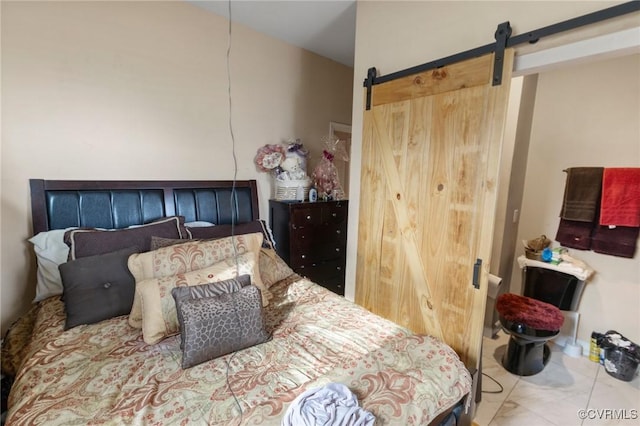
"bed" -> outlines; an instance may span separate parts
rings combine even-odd
[[[87,230],[112,238],[123,230],[144,230],[146,225],[179,218],[179,231],[188,230],[181,243],[153,235],[153,242],[163,243],[130,256],[148,257],[191,244],[212,244],[229,237],[214,240],[194,237],[191,233],[232,231],[232,242],[245,232],[248,238],[259,238],[259,273],[268,302],[261,310],[269,340],[183,369],[182,334],[168,330],[155,344],[145,343],[147,328],[132,327],[134,307],[129,315],[119,315],[86,324],[68,324],[75,315],[71,290],[62,295],[39,295],[30,312],[11,326],[3,347],[3,371],[16,377],[9,396],[8,425],[39,424],[166,424],[279,425],[298,394],[333,383],[343,383],[355,395],[361,408],[375,415],[377,425],[455,424],[471,389],[471,376],[452,349],[432,337],[417,335],[358,306],[291,271],[270,247],[269,231],[259,219],[256,181],[58,181],[30,180],[34,235],[63,230],[69,247],[69,230]],[[80,237],[88,234],[77,233],[67,257],[81,246]],[[38,278],[44,265],[38,256]],[[102,241],[98,248],[103,249],[108,245]]]

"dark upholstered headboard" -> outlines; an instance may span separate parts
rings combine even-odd
[[[185,222],[204,221],[220,224],[243,223],[259,219],[257,189],[256,180],[240,181],[217,181],[87,181],[30,179],[33,228],[34,235],[39,232],[70,227],[122,228],[147,223],[166,216],[180,215],[185,217]]]

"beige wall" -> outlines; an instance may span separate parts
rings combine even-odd
[[[34,297],[35,262],[26,239],[31,235],[28,179],[233,179],[233,162],[229,132],[226,61],[228,21],[184,2],[2,2],[2,94],[1,281],[2,333]],[[231,75],[234,130],[238,163],[238,179],[259,179],[261,217],[266,219],[271,183],[267,176],[256,171],[252,161],[258,147],[268,144],[299,136],[317,158],[322,148],[318,146],[321,136],[328,134],[330,121],[351,123],[352,69],[234,24],[231,57]]]
[[[483,1],[449,2],[359,1],[357,11],[356,50],[354,78],[353,136],[351,159],[351,187],[346,296],[352,299],[355,293],[355,269],[357,246],[357,220],[359,212],[359,204],[356,195],[360,190],[360,178],[362,127],[362,107],[363,91],[362,84],[368,68],[375,66],[380,76],[493,42],[493,36],[498,23],[510,21],[514,35],[612,6],[621,2],[548,1],[542,2],[514,1],[487,2]],[[638,292],[624,306],[636,313],[632,320],[637,324]],[[603,306],[603,316],[619,316],[620,306]],[[591,305],[590,299],[596,299],[594,285],[584,297],[582,309]],[[584,319],[579,338],[584,338],[590,324]],[[632,286],[628,280],[633,278],[628,275],[615,278],[616,282],[624,281],[628,283],[625,289]],[[615,319],[622,329],[625,322],[631,321],[630,316]],[[637,327],[633,326],[628,332],[630,338],[637,332]],[[635,260],[635,282],[638,283],[637,260]],[[614,269],[611,273],[617,276],[619,270],[613,265],[608,265]],[[556,151],[548,150],[545,155],[554,156]],[[601,131],[610,131],[609,126],[602,126]],[[605,329],[604,320],[597,323],[602,325],[598,329]],[[545,222],[545,228],[555,226]],[[581,99],[568,102],[582,103]],[[565,89],[559,88],[559,97]],[[612,104],[613,111],[620,107]],[[557,216],[557,207],[553,213]]]
[[[547,72],[539,73],[522,205],[518,241],[544,234],[553,239],[557,232],[566,176],[561,170],[573,167],[601,166],[606,167],[640,167],[640,71],[640,54]],[[588,343],[592,331],[616,330],[632,340],[640,343],[640,245],[633,260],[579,250],[570,250],[570,254],[585,261],[597,272],[587,285],[579,306],[580,317],[578,339]],[[514,268],[512,284],[521,284],[520,271]],[[512,291],[520,291],[520,286],[512,286]],[[517,255],[524,254],[520,244]]]

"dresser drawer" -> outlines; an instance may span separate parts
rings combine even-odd
[[[346,223],[339,224],[327,224],[316,226],[299,227],[293,223],[290,232],[290,245],[297,247],[307,247],[315,243],[336,242],[345,242],[346,231]]]
[[[293,244],[291,246],[291,252],[290,256],[291,260],[291,265],[297,265],[314,261],[322,261],[341,258],[345,256],[347,246],[345,241],[330,241],[326,242],[318,241],[303,241],[304,242]]]
[[[320,284],[326,288],[344,297],[345,289],[345,282],[343,274],[342,276],[337,276],[331,279],[324,280],[324,282]]]
[[[329,261],[301,263],[295,266],[292,265],[292,268],[295,272],[321,284],[323,281],[340,277],[343,279],[344,273],[345,263],[344,259],[334,259]]]
[[[299,228],[313,227],[328,224],[336,225],[341,224],[346,224],[348,212],[346,204],[336,203],[337,204],[323,205],[326,203],[318,203],[314,205],[301,205],[294,207],[291,216],[291,224]]]
[[[305,207],[295,207],[292,212],[291,217],[291,224],[296,226],[298,228],[321,225],[323,223],[322,210],[321,208]]]
[[[298,268],[294,268],[295,272],[328,289],[340,295],[344,296],[344,262],[339,262],[334,261],[330,262],[322,262],[318,264],[304,265]]]
[[[323,206],[322,213],[322,219],[324,223],[337,224],[346,224],[348,212],[347,205],[343,203],[339,203],[329,206]]]

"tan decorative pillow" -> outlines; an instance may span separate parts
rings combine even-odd
[[[128,266],[137,283],[152,278],[159,278],[181,274],[206,268],[225,259],[248,252],[254,253],[257,260],[263,240],[263,233],[253,233],[214,240],[196,241],[191,240],[184,243],[161,248],[153,251],[131,255],[129,259]],[[142,314],[137,290],[129,317],[129,324],[135,328],[142,328]],[[258,262],[255,266],[256,272],[253,281],[263,292],[263,300],[268,300],[270,296],[260,277]]]
[[[257,260],[255,254],[251,252],[246,252],[234,258],[229,258],[206,268],[180,274],[158,278],[153,278],[141,281],[136,286],[136,294],[141,301],[143,339],[148,344],[155,344],[167,337],[179,333],[179,325],[175,301],[171,293],[172,289],[177,287],[198,285],[225,280],[247,274],[251,275],[252,281],[261,291],[263,305],[267,304],[266,291],[263,285],[258,285],[255,281],[256,276]]]
[[[262,248],[259,255],[259,267],[261,278],[265,286],[269,288],[274,284],[292,275],[294,272],[276,252],[272,249]]]

